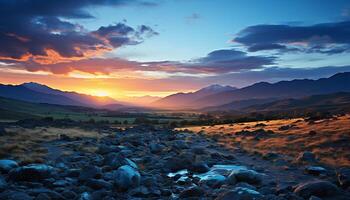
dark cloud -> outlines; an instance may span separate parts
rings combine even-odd
[[[284,51],[289,50],[297,50],[309,53],[339,53],[350,50],[350,21],[342,21],[344,22],[325,23],[308,26],[278,25],[257,25],[248,27],[238,33],[238,36],[233,39],[233,41],[245,45],[249,51],[274,50],[280,50]],[[341,52],[340,49],[344,49]]]
[[[37,0],[29,1],[21,0],[15,1],[0,1],[0,60],[33,61],[48,64],[55,62],[65,62],[70,59],[80,59],[91,56],[98,55],[102,53],[124,45],[133,45],[143,42],[144,38],[159,34],[154,31],[150,27],[143,25],[135,29],[123,23],[107,26],[102,26],[97,30],[92,32],[85,30],[82,25],[72,23],[69,19],[76,18],[88,18],[93,17],[84,9],[90,6],[100,6],[104,5],[119,6],[129,4],[137,4],[142,5],[147,4],[147,1],[107,0],[83,0],[41,1]]]
[[[244,52],[232,49],[226,49],[224,50],[217,50],[210,53],[205,57],[195,60],[193,64],[190,64],[196,67],[200,67],[213,69],[213,71],[222,73],[229,72],[237,72],[243,70],[259,69],[264,66],[274,64],[275,57],[269,56],[271,57],[265,56],[251,56]]]

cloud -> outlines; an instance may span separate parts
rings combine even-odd
[[[201,17],[201,15],[197,13],[193,13],[190,15],[185,17],[186,22],[188,23],[192,23],[200,19]]]
[[[237,36],[232,40],[234,42],[242,44],[248,48],[248,50],[253,52],[265,50],[292,51],[298,50],[307,53],[319,53],[330,54],[346,52],[350,50],[350,21],[344,21],[342,22],[324,23],[307,26],[279,25],[257,25],[248,27],[239,32]]]
[[[232,49],[215,50],[204,57],[183,62],[173,61],[141,62],[131,61],[119,58],[91,58],[72,60],[57,63],[45,64],[32,61],[18,62],[11,67],[18,68],[32,72],[49,72],[53,74],[69,75],[69,73],[77,71],[97,75],[113,75],[121,72],[126,73],[135,74],[135,72],[155,77],[164,76],[168,77],[175,76],[213,76],[226,73],[247,71],[248,70],[257,69],[274,64],[275,57],[257,56],[250,56],[244,52]],[[100,29],[99,33],[93,33],[105,38],[109,38],[109,33],[114,31],[115,27],[107,28]],[[123,30],[123,34],[132,31],[125,27],[119,29]]]
[[[97,31],[88,31],[82,25],[71,22],[70,19],[79,18],[89,18],[93,17],[84,9],[89,6],[99,6],[104,5],[119,6],[129,4],[134,4],[145,5],[146,1],[106,0],[99,1],[93,0],[72,1],[74,0],[52,1],[29,1],[20,0],[16,1],[1,1],[0,4],[0,60],[9,62],[12,61],[30,61],[42,64],[50,64],[82,59],[99,55],[125,45],[134,45],[143,42],[145,38],[159,34],[151,28],[145,25],[141,25],[137,28],[133,28],[123,23],[100,27]]]

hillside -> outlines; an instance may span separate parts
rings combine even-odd
[[[232,91],[226,91],[207,96],[192,102],[189,106],[200,108],[201,107],[217,106],[230,103],[236,101],[252,99],[261,99],[276,98],[280,99],[291,98],[299,98],[308,96],[313,95],[323,94],[327,94],[339,92],[350,92],[350,72],[336,74],[328,78],[323,78],[316,80],[303,79],[303,80],[282,81],[275,83],[260,82],[247,87],[246,87]]]

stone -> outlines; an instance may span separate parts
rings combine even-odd
[[[118,188],[122,190],[127,190],[136,187],[140,185],[140,182],[141,176],[137,170],[128,165],[124,165],[120,167],[115,171],[114,176],[115,183]]]
[[[35,199],[36,200],[51,200],[51,199],[47,194],[43,193],[39,194]]]
[[[104,189],[111,190],[113,187],[114,186],[110,183],[101,179],[89,179],[88,181],[87,179],[86,185],[91,188],[95,190]]]
[[[204,195],[205,194],[204,190],[197,186],[194,186],[190,187],[182,191],[179,196],[180,198],[180,199],[192,197],[199,197]]]
[[[337,171],[337,175],[338,181],[340,186],[344,188],[348,188],[350,185],[350,168],[341,168],[341,169]]]
[[[5,179],[6,178],[3,178],[0,174],[0,192],[4,191],[7,187],[7,183]]]
[[[190,171],[197,173],[205,173],[209,171],[210,169],[208,165],[206,163],[202,162],[196,162],[190,166]]]
[[[52,174],[54,170],[54,168],[48,165],[42,164],[31,164],[29,165],[28,165],[20,167],[13,169],[9,172],[9,178],[10,180],[21,181],[30,181],[28,182],[38,181],[51,177]]]
[[[152,143],[149,145],[150,151],[151,153],[155,154],[160,153],[163,149],[163,145],[161,145],[157,143]]]
[[[262,195],[258,192],[257,191],[242,187],[235,187],[234,189],[219,195],[216,199],[217,200],[255,200],[263,197],[263,195]]]
[[[339,191],[338,190],[337,186],[332,183],[327,181],[317,180],[316,181],[312,181],[300,184],[295,188],[294,193],[304,198],[308,198],[312,196],[313,195],[319,197],[324,197],[331,196],[337,193]]]
[[[0,160],[0,172],[5,173],[7,173],[14,168],[17,168],[18,167],[18,163],[16,161],[12,160],[2,159],[4,160]]]
[[[242,170],[234,171],[228,176],[235,176],[236,180],[240,182],[245,182],[251,184],[260,184],[262,181],[262,174],[259,173],[253,170],[248,170],[240,169]]]
[[[86,181],[93,178],[97,178],[101,177],[102,172],[100,168],[96,166],[90,165],[91,166],[87,166],[82,169],[79,175],[79,180],[82,181]]]
[[[306,152],[301,152],[296,159],[297,162],[301,162],[312,163],[316,161],[315,155],[312,152],[308,151],[304,151]]]
[[[33,198],[27,194],[23,192],[17,191],[4,191],[6,192],[0,193],[0,199],[3,200],[33,200]]]
[[[322,174],[326,174],[327,172],[328,171],[324,168],[319,166],[309,166],[305,168],[305,172],[309,174],[318,176],[318,175]]]

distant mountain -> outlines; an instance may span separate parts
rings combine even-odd
[[[152,103],[151,106],[157,107],[172,108],[188,108],[189,105],[193,102],[199,99],[204,98],[207,96],[216,94],[222,92],[226,92],[230,91],[230,92],[235,90],[238,89],[230,86],[223,86],[219,85],[215,84],[217,85],[211,85],[194,92],[186,93],[178,93],[171,95],[170,95]]]
[[[161,97],[155,96],[151,96],[147,95],[145,96],[139,96],[126,98],[126,99],[124,100],[130,104],[137,106],[148,106],[149,104],[161,99]]]
[[[269,103],[262,104],[249,106],[245,108],[241,109],[242,110],[248,112],[274,111],[291,110],[302,109],[317,108],[319,109],[331,107],[336,107],[340,108],[345,107],[350,108],[350,93],[344,92],[337,93],[328,94],[320,95],[314,95],[298,99],[293,98],[274,101]]]
[[[303,79],[301,80],[283,81],[272,84],[273,83],[262,82],[254,84],[250,86],[235,90],[231,91],[225,91],[217,93],[203,97],[191,102],[190,106],[199,108],[204,107],[217,106],[231,103],[237,101],[247,100],[252,99],[269,99],[273,98],[277,99],[294,98],[299,98],[308,96],[313,95],[323,94],[327,94],[339,92],[350,92],[350,72],[346,72],[344,73],[339,73],[328,78],[323,78],[316,80]]]
[[[240,110],[249,106],[264,104],[278,100],[274,98],[270,98],[268,99],[250,99],[244,100],[234,101],[230,103],[218,106],[214,106],[202,108],[199,110],[204,111],[236,111]]]
[[[26,83],[19,85],[0,85],[0,96],[29,102],[40,103],[44,103],[62,105],[84,106],[93,107],[99,107],[110,104],[115,104],[113,105],[119,104],[119,102],[109,97],[98,97],[84,94],[80,94],[75,92],[68,92],[50,88],[48,86],[36,83],[30,82],[31,83]]]

